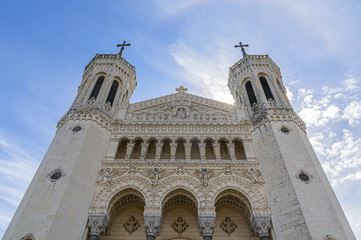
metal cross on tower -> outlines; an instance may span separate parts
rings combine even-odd
[[[238,48],[236,47],[241,47],[241,52],[242,50],[243,57],[247,56],[247,54],[244,48],[244,47],[248,47],[250,45],[247,44],[243,45],[242,42],[239,42],[239,45],[236,45],[233,47]]]
[[[121,47],[119,54],[121,58],[123,55],[123,54],[125,46],[131,46],[131,44],[129,43],[126,44],[126,41],[124,41],[123,44],[117,44],[117,47]]]

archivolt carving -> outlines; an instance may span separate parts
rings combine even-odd
[[[256,184],[258,185],[251,184],[243,179],[239,177],[233,176],[222,176],[217,178],[210,182],[210,186],[208,190],[213,206],[215,203],[216,197],[223,191],[229,189],[233,189],[240,192],[245,196],[246,196],[251,205],[252,211],[255,214],[270,214],[270,210],[269,210],[267,201],[266,200],[264,191],[263,186]]]
[[[108,206],[111,200],[118,192],[128,188],[133,188],[138,191],[144,196],[144,200],[147,206],[151,196],[151,192],[152,186],[150,180],[140,176],[132,175],[128,175],[122,177],[115,180],[110,184],[104,185],[97,193],[94,199],[90,208],[90,213],[104,213],[110,210]]]

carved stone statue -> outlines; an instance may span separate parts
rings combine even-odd
[[[198,144],[200,153],[201,160],[205,160],[206,158],[206,150],[205,152],[206,147],[206,143],[203,141],[202,141]]]
[[[221,159],[220,150],[220,143],[217,141],[216,141],[212,143],[216,159],[219,160]]]
[[[190,140],[187,140],[184,145],[185,149],[185,156],[186,160],[190,160],[191,158],[191,150],[192,144]]]
[[[152,171],[152,183],[153,185],[157,185],[158,183],[159,176],[160,172],[160,169],[158,168],[154,168]]]
[[[236,160],[235,151],[235,144],[232,142],[228,142],[227,145],[228,150],[231,160]]]
[[[145,141],[143,143],[142,141],[141,148],[140,159],[144,160],[145,157],[148,149],[149,143],[150,142]]]
[[[276,103],[274,99],[272,98],[270,98],[267,100],[270,106],[276,106]]]
[[[261,181],[259,177],[260,173],[259,170],[252,168],[251,167],[248,171],[249,174],[252,179],[252,183],[261,183]]]
[[[259,110],[259,105],[257,103],[253,103],[251,108],[253,112],[255,112]]]
[[[131,141],[127,143],[126,149],[125,160],[129,160],[131,156],[133,149],[135,145],[134,141]]]
[[[163,146],[163,142],[159,141],[155,144],[156,148],[156,152],[155,159],[160,159],[160,158],[162,151]]]
[[[178,143],[177,144],[176,140],[172,140],[172,142],[170,144],[170,158],[174,160],[175,159],[176,151]]]
[[[201,176],[202,184],[203,186],[207,186],[208,182],[208,170],[206,168],[202,168],[201,171]]]

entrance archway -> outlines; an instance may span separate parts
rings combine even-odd
[[[105,234],[100,236],[99,240],[103,240],[122,239],[133,240],[146,239],[144,228],[144,219],[143,214],[144,210],[145,202],[143,195],[138,191],[134,189],[129,188],[121,191],[116,194],[109,203],[108,208],[109,223]]]
[[[162,224],[158,238],[162,240],[203,240],[202,236],[200,235],[197,218],[198,204],[196,199],[193,194],[186,190],[182,189],[176,189],[167,194],[162,203]]]
[[[259,237],[255,236],[252,229],[250,221],[251,211],[251,205],[247,198],[240,192],[235,190],[230,189],[222,192],[217,196],[215,203],[216,210],[216,214],[215,231],[213,236],[213,240],[222,240],[226,239],[233,240],[259,240]]]

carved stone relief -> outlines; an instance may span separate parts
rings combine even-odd
[[[186,222],[182,217],[178,217],[173,223],[171,226],[174,230],[176,232],[179,234],[180,234],[186,230],[189,226]]]
[[[235,230],[237,227],[237,225],[228,217],[221,221],[223,222],[220,225],[221,229],[229,235],[227,236],[231,236],[231,235]]]
[[[137,219],[136,220],[134,216],[132,216],[128,219],[130,220],[127,220],[125,224],[123,224],[124,229],[130,234],[128,235],[130,235],[137,230],[140,226]]]

